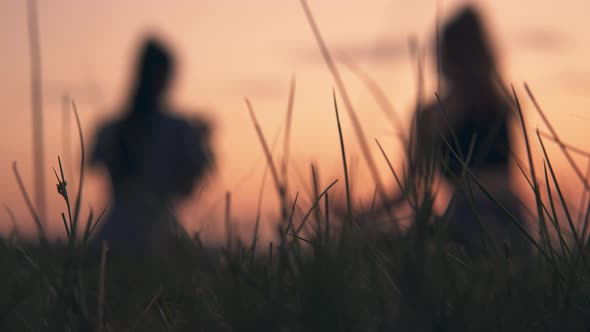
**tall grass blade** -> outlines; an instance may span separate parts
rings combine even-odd
[[[517,218],[497,200],[493,196],[469,169],[465,163],[465,162],[461,160],[455,151],[451,149],[450,151],[466,169],[467,173],[475,182],[482,191],[486,197],[503,210],[503,211],[509,218],[509,219],[521,232],[532,244],[549,262],[553,264],[549,256],[544,249],[529,233],[523,226]],[[445,139],[445,142],[449,147],[450,145]]]
[[[342,79],[331,54],[321,34],[308,4],[306,0],[300,0],[301,4],[314,36],[317,42],[325,62],[329,69],[335,81],[336,86],[342,97],[346,109],[350,118],[363,155],[367,163],[370,173],[378,188],[379,193],[384,201],[387,201],[387,196],[385,192],[383,184],[370,150],[360,122],[357,116]]]
[[[551,162],[549,159],[544,143],[542,138],[538,134],[538,138],[542,148],[542,150],[554,184],[563,209],[569,226],[575,242],[578,248],[579,253],[586,268],[588,269],[589,267],[586,259],[586,255],[582,244],[582,240],[579,236],[570,213],[566,202],[561,189],[556,178]]]
[[[552,135],[543,131],[539,129],[537,129],[539,133],[540,136],[555,143],[560,145],[564,148],[583,157],[590,158],[590,152],[584,150],[559,140]]]
[[[589,191],[585,189],[584,190],[581,196],[579,205],[578,210],[579,211],[577,221],[577,226],[578,228],[583,227],[587,225],[586,219],[584,219],[585,215],[585,212],[584,207],[588,204],[585,204],[588,199],[588,195],[590,191]],[[585,178],[587,182],[590,177],[590,157],[587,158],[587,163],[585,177]],[[585,239],[585,233],[583,230],[582,235],[582,239]]]
[[[294,199],[291,210],[289,216],[287,226],[284,231],[285,233],[289,231],[292,227],[293,219],[297,205],[298,195],[299,197],[299,192],[297,192]]]
[[[376,138],[375,141],[381,152],[385,160],[397,183],[399,188],[402,193],[402,196],[398,199],[391,202],[392,205],[396,204],[396,202],[400,202],[405,199],[406,199],[412,208],[413,210],[415,207],[416,202],[412,202],[411,198],[407,192],[398,175],[389,159],[389,158],[380,143]]]
[[[13,243],[18,240],[18,239],[20,235],[17,220],[15,215],[13,211],[5,204],[3,204],[4,209],[8,216],[8,217],[12,224],[12,229],[9,236],[9,243]]]
[[[232,251],[233,234],[231,216],[231,194],[230,192],[226,192],[225,216],[225,220],[226,242],[226,248],[228,255],[231,255]]]
[[[369,74],[364,71],[351,59],[347,57],[341,57],[340,60],[348,69],[364,83],[370,93],[377,103],[380,108],[391,123],[393,128],[398,131],[398,137],[402,140],[402,144],[405,146],[408,144],[403,124],[399,115],[394,108],[391,102],[384,91],[380,86]]]
[[[33,150],[34,188],[34,193],[35,205],[40,217],[40,222],[45,222],[47,217],[46,210],[47,206],[45,186],[45,174],[44,170],[45,166],[44,136],[43,103],[42,78],[42,63],[39,36],[39,29],[36,0],[28,0],[27,5],[27,17],[29,37],[31,76],[32,127],[33,136],[32,138]]]
[[[72,100],[72,106],[74,113],[79,136],[81,153],[80,158],[80,174],[79,178],[76,198],[75,202],[73,222],[72,233],[75,239],[77,232],[77,226],[79,218],[81,207],[82,195],[82,191],[84,183],[85,169],[85,147],[84,140],[81,123],[78,111],[74,100]]]
[[[549,130],[555,141],[559,146],[567,160],[572,167],[575,173],[578,177],[584,186],[586,190],[590,190],[590,186],[586,178],[573,159],[571,155],[554,128],[538,103],[536,99],[530,89],[527,83],[524,84],[525,89],[535,108],[545,124]]]
[[[47,242],[46,232],[44,226],[35,209],[32,203],[25,186],[19,173],[16,161],[13,161],[13,172],[17,181],[19,188],[24,199],[28,209],[36,225],[40,242],[45,245]]]
[[[553,226],[556,231],[562,252],[562,257],[568,257],[572,258],[573,257],[566,240],[563,236],[557,213],[554,202],[550,184],[548,177],[547,170],[546,162],[544,160],[544,174],[547,190],[547,194],[552,214],[553,214],[553,223],[552,221]]]
[[[311,170],[312,178],[314,193],[314,199],[318,201],[319,191],[319,181],[316,168],[312,162],[311,166]],[[320,234],[321,232],[321,210],[319,204],[314,210],[315,212],[315,217],[317,230]]]
[[[338,182],[338,179],[336,179],[321,192],[318,196],[318,197],[313,203],[311,207],[308,211],[304,216],[300,224],[296,230],[295,229],[295,234],[298,235],[305,225],[306,222],[309,217],[313,212],[318,204],[326,193]]]
[[[287,113],[285,130],[283,144],[283,158],[281,167],[282,179],[285,192],[288,192],[288,168],[290,153],[290,142],[292,122],[293,109],[295,93],[296,85],[295,74],[291,78],[291,79],[287,109]]]
[[[466,176],[469,169],[469,165],[472,161],[473,149],[477,138],[475,134],[472,136],[467,153],[467,157],[465,157],[461,149],[459,140],[444,104],[438,93],[434,93],[445,119],[448,128],[456,148],[452,147],[442,133],[439,133],[441,140],[448,146],[449,150],[457,159],[462,165],[461,172],[457,181],[459,183],[465,183],[467,188],[467,193],[470,199],[468,199],[469,207],[477,218],[475,218],[482,230],[482,242],[484,245],[484,250],[487,250],[487,242],[491,243],[492,250],[497,253],[498,248],[487,227],[481,220],[476,204],[476,200],[471,183]],[[430,158],[432,159],[430,167],[432,167],[432,163],[436,162],[436,158]],[[443,159],[443,166],[448,168]]]
[[[340,120],[339,115],[338,106],[336,98],[335,92],[333,89],[333,99],[339,137],[341,152],[345,182],[347,212],[348,222],[352,222],[352,215],[353,217],[352,206],[349,175],[348,167],[342,129]]]
[[[70,99],[69,95],[65,94],[62,97],[62,104],[61,102],[62,110],[61,109],[62,117],[62,147],[64,159],[65,164],[70,173],[74,171],[72,154],[72,149],[71,124],[71,120]],[[69,175],[71,175],[73,179],[73,173]]]
[[[543,203],[539,189],[539,185],[537,179],[534,166],[531,149],[531,145],[529,140],[528,133],[519,99],[513,86],[511,86],[511,90],[518,114],[525,143],[529,165],[529,167],[531,174],[530,178],[533,185],[533,192],[535,196],[535,200],[537,209],[537,215],[539,223],[539,229],[543,234],[543,232],[547,233],[547,229],[546,225],[545,216],[543,209]]]
[[[281,203],[281,211],[282,221],[286,220],[287,215],[286,200],[286,194],[284,188],[280,179],[279,174],[273,160],[272,154],[265,138],[261,128],[256,118],[254,111],[250,102],[247,98],[245,102],[259,139],[263,149],[263,151],[267,159],[267,162],[270,168],[271,174],[275,184]]]

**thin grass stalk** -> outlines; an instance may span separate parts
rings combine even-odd
[[[511,151],[511,156],[516,165],[519,170],[519,171],[524,177],[528,184],[532,191],[534,187],[533,184],[526,173],[523,167],[519,161],[516,155],[512,152]],[[554,224],[557,220],[553,219],[552,214],[543,202],[541,200],[542,208],[550,222]],[[520,204],[529,215],[534,218],[537,218],[537,216],[528,206],[521,202],[521,204]]]
[[[545,180],[547,187],[547,194],[554,220],[553,225],[558,235],[560,245],[562,252],[562,257],[567,258],[565,257],[573,258],[572,252],[571,252],[567,243],[563,237],[560,224],[557,215],[554,202],[550,184],[548,177],[546,166],[546,162],[544,160],[544,174]],[[567,257],[566,255],[567,252]]]
[[[311,207],[308,211],[304,216],[300,224],[296,230],[295,233],[297,236],[299,233],[303,228],[304,227],[307,220],[314,210],[323,197],[338,181],[338,179],[336,179],[321,192],[318,196],[318,197],[313,203]]]
[[[482,230],[482,241],[484,245],[484,249],[487,249],[486,238],[492,245],[492,249],[496,254],[498,249],[495,242],[487,228],[487,226],[482,222],[475,204],[476,201],[471,183],[466,177],[467,171],[469,171],[468,166],[472,158],[473,148],[477,137],[474,135],[471,139],[467,157],[466,159],[461,150],[459,141],[443,102],[437,93],[434,94],[440,106],[452,138],[457,150],[455,150],[440,132],[439,135],[443,142],[449,147],[449,151],[462,163],[462,168],[460,178],[457,179],[458,183],[465,183],[467,187],[467,193],[470,197],[469,206],[473,213],[475,214],[476,218],[475,218]]]
[[[370,173],[378,188],[380,194],[383,200],[387,202],[387,196],[385,192],[383,184],[372,155],[361,125],[339,72],[331,54],[321,34],[308,4],[306,0],[300,0],[304,12],[314,36],[317,42],[324,60],[330,71],[334,79],[337,88],[342,96],[344,104],[352,123],[354,131],[356,135],[364,157],[367,163]]]
[[[233,187],[232,191],[234,194],[241,189],[246,182],[253,177],[258,168],[258,163],[260,160],[254,162],[252,167],[250,167],[248,172],[241,178],[237,182]],[[216,209],[219,205],[224,203],[225,199],[225,193],[223,193],[205,208],[204,211],[211,211]],[[271,152],[274,152],[278,143],[281,134],[283,129],[282,124],[277,130],[273,138],[271,149]],[[262,159],[265,163],[265,169],[263,173],[263,181],[265,183],[269,167],[266,156],[263,156]],[[200,186],[201,190],[207,186]],[[220,186],[224,186],[223,180]]]
[[[403,177],[407,182],[407,189],[409,200],[413,199],[414,202],[418,202],[418,192],[415,187],[415,176],[422,176],[418,174],[418,166],[415,164],[419,161],[416,153],[418,152],[414,148],[416,144],[418,127],[421,121],[418,121],[422,115],[422,104],[424,85],[422,54],[415,40],[411,38],[409,45],[411,55],[416,57],[417,74],[416,87],[416,96],[414,108],[414,116],[411,123],[408,138],[408,143],[406,153],[408,168],[403,170]]]
[[[589,268],[584,249],[584,247],[582,244],[582,240],[579,236],[568,208],[564,197],[555,175],[552,165],[550,161],[544,144],[542,139],[538,134],[539,141],[541,145],[543,153],[547,162],[552,179],[559,198],[565,213],[567,221],[579,251],[579,253],[587,270]]]
[[[588,195],[590,191],[584,189],[580,199],[578,210],[577,226],[578,228],[582,227],[587,224],[586,223],[584,219],[585,213],[584,207],[587,205],[585,204],[588,199]],[[587,159],[587,164],[586,169],[585,178],[587,182],[590,177],[590,157],[588,158]],[[582,232],[582,239],[585,239],[585,232]]]
[[[572,152],[584,157],[589,158],[590,158],[590,152],[584,150],[567,143],[560,141],[550,134],[543,131],[544,130],[536,129],[538,130],[540,135],[545,139],[549,140],[557,144],[561,144],[564,148],[569,150]]]
[[[315,200],[318,200],[319,192],[319,181],[316,168],[312,162],[311,166],[311,170],[312,180],[314,192]],[[316,223],[317,231],[321,233],[321,209],[319,205],[318,204],[314,210],[314,215]]]
[[[19,188],[24,199],[28,209],[34,221],[37,228],[38,234],[39,239],[41,244],[46,245],[47,241],[46,232],[42,222],[37,213],[32,203],[25,186],[19,173],[16,161],[13,161],[13,172],[17,181]]]
[[[519,170],[524,177],[531,189],[535,188],[534,187],[533,183],[529,177],[529,175],[527,175],[523,165],[522,164],[522,160],[521,162],[513,151],[510,151],[511,156],[511,160],[512,159]]]
[[[350,189],[350,182],[349,177],[348,166],[346,156],[346,152],[344,143],[343,134],[339,117],[338,106],[334,89],[333,90],[333,99],[336,118],[338,130],[340,144],[343,169],[345,181],[346,201],[348,222],[352,224],[353,217],[351,196]]]
[[[521,105],[519,99],[513,86],[511,86],[511,90],[518,114],[525,143],[531,176],[531,181],[533,185],[533,191],[535,198],[537,209],[537,214],[539,221],[539,229],[546,232],[547,228],[546,226],[545,215],[542,208],[543,204],[536,175],[535,173],[535,169],[532,157],[531,147]]]
[[[546,245],[553,260],[555,261],[555,259],[553,247],[550,235],[549,235],[547,227],[542,228],[540,229],[542,238],[544,238],[546,242]],[[546,163],[544,159],[543,168],[545,179],[548,185],[549,185],[547,176]],[[550,187],[548,186],[547,190],[550,195]],[[551,198],[551,203],[553,203],[552,200]],[[552,208],[554,207],[552,204]],[[563,252],[563,247],[562,250]]]
[[[550,259],[550,257],[545,251],[512,214],[512,213],[505,208],[500,202],[496,200],[493,196],[469,169],[466,165],[464,161],[461,160],[455,151],[451,149],[450,151],[466,169],[467,173],[475,182],[485,195],[495,204],[502,209],[505,214],[509,217],[509,219],[522,233],[533,245],[543,256],[549,263],[554,264]],[[450,145],[445,139],[445,142],[449,147]]]
[[[91,207],[89,213],[83,234],[82,240],[85,245],[90,235],[90,229],[91,229],[93,224],[94,212],[92,208]]]
[[[68,241],[68,243],[72,244],[71,243],[71,239],[72,235],[71,234],[69,222],[68,222],[64,213],[61,213],[62,220],[65,228]]]
[[[587,198],[588,202],[586,205],[585,213],[584,214],[580,221],[582,224],[582,233],[581,237],[584,242],[588,241],[587,240],[587,234],[590,215],[590,195],[590,191],[586,190],[584,190],[584,194],[587,194],[582,198]],[[590,176],[590,158],[588,159],[587,168],[586,178],[587,180]],[[583,206],[579,207],[582,211],[583,207]],[[583,200],[582,203],[583,205]]]
[[[70,102],[70,98],[68,94],[62,94],[62,104],[61,102],[62,109],[61,111],[62,115],[62,147],[65,165],[72,174],[70,174],[72,179],[73,177],[74,168],[73,165],[72,151],[71,124],[71,117]]]
[[[292,233],[286,233],[289,235],[293,237],[294,239],[303,241],[309,244],[313,245],[313,242],[311,240],[307,239],[304,238],[296,234]]]
[[[369,74],[364,71],[348,57],[341,57],[340,60],[354,75],[358,77],[361,82],[364,83],[370,93],[377,103],[380,108],[391,123],[392,127],[398,131],[398,136],[402,141],[403,146],[407,146],[408,142],[406,137],[405,132],[400,116],[395,110],[391,102],[381,87]]]
[[[309,186],[309,184],[303,173],[299,167],[294,163],[291,166],[294,171],[298,181],[299,186],[301,187],[306,195],[310,202],[313,201],[314,197],[313,191]]]
[[[67,228],[66,230],[68,234],[68,241],[70,246],[75,245],[73,237],[77,234],[75,232],[71,232],[74,230],[74,224],[71,205],[67,188],[67,184],[66,180],[61,159],[58,155],[58,161],[61,177],[60,179],[55,169],[54,170],[58,183],[57,185],[58,189],[58,193],[63,197],[66,204],[66,208],[68,215],[68,219],[69,231]]]
[[[90,237],[94,232],[96,228],[100,223],[105,215],[107,210],[107,208],[106,208],[102,210],[102,211],[96,219],[90,228],[88,232],[88,233],[85,234],[84,241],[87,242]]]
[[[253,237],[249,250],[251,263],[255,255],[256,247],[258,241],[258,237],[260,221],[261,217],[260,212],[258,209],[257,213],[253,235]]]
[[[590,199],[586,207],[584,219],[584,226],[582,232],[582,238],[587,244],[589,240],[588,237],[588,222],[590,218]]]
[[[288,192],[288,167],[290,152],[290,142],[292,122],[293,109],[295,92],[296,88],[295,74],[291,78],[289,93],[289,97],[288,101],[286,123],[285,131],[283,143],[283,158],[281,168],[282,177],[283,185],[285,192]]]
[[[568,162],[572,167],[575,173],[578,177],[584,186],[585,190],[590,190],[590,186],[584,175],[581,171],[578,166],[573,159],[569,151],[562,142],[562,141],[556,131],[551,124],[549,120],[541,108],[533,94],[530,89],[527,83],[524,84],[525,89],[535,108],[552,135],[562,151]]]
[[[245,100],[246,105],[258,136],[269,165],[271,173],[273,179],[281,202],[281,218],[283,222],[287,219],[286,194],[284,188],[280,179],[279,174],[273,161],[273,157],[263,133],[261,128],[256,118],[254,111],[250,102],[247,98]]]
[[[386,153],[378,140],[375,137],[375,141],[381,152],[385,160],[397,183],[399,188],[402,193],[402,198],[401,196],[400,200],[406,198],[408,202],[412,209],[415,209],[415,204],[417,204],[417,202],[412,202],[411,198],[408,194],[398,175],[390,161]],[[391,203],[395,204],[395,201]]]
[[[297,201],[299,196],[299,192],[297,192],[294,199],[291,210],[289,216],[287,226],[284,231],[285,233],[289,231],[292,227],[293,223],[293,219],[297,205]]]
[[[375,206],[376,206],[377,190],[375,189],[372,196],[370,210],[371,213],[374,212]]]
[[[44,170],[45,166],[44,133],[43,101],[42,80],[42,64],[39,35],[39,26],[36,0],[29,0],[27,3],[27,18],[29,37],[30,60],[31,72],[31,92],[32,114],[32,133],[33,131],[32,143],[34,178],[34,196],[36,208],[40,217],[41,222],[46,222],[47,214],[47,204],[45,186],[45,174]]]
[[[464,155],[462,149],[461,151],[460,143],[457,136],[449,117],[444,104],[438,93],[435,93],[435,96],[443,114],[445,118],[446,123],[451,134],[451,136],[455,145],[456,151],[459,157],[464,161],[465,159]]]
[[[226,192],[225,217],[226,243],[226,248],[228,255],[231,255],[232,251],[233,234],[231,218],[231,194],[230,192]]]
[[[12,224],[12,229],[9,236],[9,241],[10,243],[14,243],[19,237],[19,230],[17,220],[15,215],[13,211],[5,204],[3,204],[4,209],[8,216],[8,217]]]
[[[73,221],[72,233],[74,240],[74,245],[77,232],[77,226],[79,218],[81,208],[82,192],[84,180],[85,172],[85,147],[82,129],[79,113],[77,109],[76,104],[74,100],[72,100],[72,105],[74,113],[80,141],[81,156],[80,157],[80,174],[79,178],[76,198],[75,203]]]
[[[509,218],[533,245],[542,255],[549,262],[554,265],[556,264],[551,261],[550,257],[542,247],[538,243],[519,222],[502,204],[493,198],[493,197],[475,176],[475,175],[468,170],[468,172],[471,177],[482,190],[487,197],[491,200],[499,207],[500,207]],[[562,274],[562,278],[566,278],[563,276]]]
[[[475,144],[476,136],[473,135],[468,149],[467,156],[462,166],[461,174],[457,180],[458,183],[466,183],[467,191],[465,194],[469,196],[468,203],[470,209],[475,216],[475,219],[481,229],[480,233],[484,251],[487,251],[489,242],[493,251],[496,255],[498,252],[498,245],[488,229],[487,225],[483,223],[476,204],[477,201],[469,178],[467,178],[468,165],[472,160],[473,152]],[[452,151],[450,144],[443,138],[443,140]],[[448,169],[447,164],[443,161],[444,166]],[[466,191],[463,188],[462,191]]]
[[[293,242],[288,242],[287,238],[293,226],[293,219],[297,205],[297,200],[300,193],[297,192],[291,208],[290,213],[287,220],[287,226],[281,234],[276,267],[276,271],[277,277],[272,280],[273,281],[271,295],[271,300],[276,301],[279,286],[281,286],[284,278],[285,268],[290,269],[290,259],[289,252],[293,245]],[[272,266],[272,241],[270,247],[270,255],[269,259],[270,263],[270,266]]]
[[[267,164],[263,173],[263,176],[258,196],[257,207],[255,226],[254,235],[253,233],[253,238],[250,250],[251,254],[251,259],[253,259],[256,245],[258,238],[258,232],[262,211],[262,203],[265,186],[267,176],[269,167],[269,165]]]

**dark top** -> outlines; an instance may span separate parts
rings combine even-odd
[[[438,112],[442,114],[430,114],[429,118],[439,122],[433,125],[441,131],[449,145],[440,139],[436,133],[429,133],[437,135],[434,139],[435,149],[442,156],[444,163],[442,170],[444,176],[452,180],[461,174],[463,165],[452,152],[451,147],[457,155],[467,159],[473,140],[473,146],[468,165],[471,170],[492,169],[498,171],[508,171],[509,155],[511,144],[509,132],[509,114],[510,106],[500,98],[480,96],[474,100],[462,99],[458,105],[449,104],[444,106],[449,118],[450,126],[443,114],[439,104],[429,108],[424,112]],[[453,136],[453,132],[458,142],[458,147]]]
[[[211,164],[211,154],[209,150],[209,129],[206,124],[200,121],[191,122],[169,114],[159,112],[142,118],[124,118],[107,124],[100,129],[97,136],[95,148],[91,157],[93,163],[104,165],[108,171],[116,201],[119,195],[124,195],[128,186],[139,186],[152,194],[164,199],[179,198],[190,193],[194,181],[200,177]]]

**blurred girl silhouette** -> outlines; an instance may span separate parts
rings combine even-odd
[[[468,252],[477,253],[482,249],[482,237],[478,217],[498,245],[505,241],[515,250],[525,245],[525,240],[502,209],[485,195],[468,175],[462,177],[463,165],[456,155],[461,156],[470,170],[499,203],[520,220],[520,202],[510,189],[509,155],[512,144],[510,133],[510,118],[513,114],[512,103],[507,97],[501,81],[493,48],[477,11],[471,7],[464,7],[441,28],[439,55],[442,83],[440,98],[417,113],[414,122],[414,142],[412,148],[415,158],[426,160],[433,157],[438,159],[442,176],[453,188],[455,196],[449,207],[455,213],[450,215],[450,238],[464,247]],[[466,181],[470,181],[470,191]]]
[[[145,251],[160,250],[163,246],[171,245],[183,231],[174,218],[172,205],[190,194],[196,181],[202,178],[213,166],[209,126],[198,118],[190,121],[171,114],[167,105],[168,88],[174,73],[174,59],[164,46],[156,39],[147,39],[142,47],[137,64],[135,81],[123,117],[105,125],[99,129],[91,156],[91,164],[105,166],[110,178],[112,197],[109,214],[95,238],[95,243],[106,241],[111,248],[121,248]]]

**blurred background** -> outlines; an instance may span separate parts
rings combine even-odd
[[[63,118],[71,97],[77,103],[87,147],[91,148],[96,126],[119,113],[126,96],[138,45],[147,34],[156,34],[171,45],[179,61],[179,68],[173,90],[174,104],[180,113],[203,115],[212,120],[215,127],[215,146],[219,161],[216,173],[179,211],[184,224],[191,231],[199,230],[214,240],[221,232],[225,191],[232,192],[232,217],[240,229],[250,229],[256,213],[257,199],[265,169],[265,159],[243,99],[250,99],[269,142],[283,129],[291,76],[297,76],[290,156],[290,192],[303,191],[310,181],[310,162],[317,165],[323,187],[342,175],[339,142],[332,101],[333,81],[324,63],[298,0],[178,0],[174,1],[154,0],[102,1],[38,0],[38,17],[42,71],[46,192],[48,203],[48,231],[56,236],[63,233],[59,212],[65,208],[55,189],[55,179],[51,167],[57,167],[57,156],[65,156],[64,165],[70,186],[76,188],[80,150],[73,115]],[[505,80],[514,84],[523,101],[529,128],[545,128],[523,92],[523,82],[528,82],[562,139],[584,150],[590,137],[588,108],[590,104],[590,25],[587,21],[590,3],[584,0],[572,0],[563,5],[547,1],[473,0],[483,11],[498,50]],[[384,90],[407,125],[411,116],[416,96],[416,60],[409,51],[409,40],[413,39],[427,51],[425,99],[434,98],[436,79],[432,48],[437,18],[443,20],[465,1],[405,0],[322,0],[309,2],[323,35],[334,54],[348,57],[374,78]],[[13,211],[23,232],[34,228],[11,169],[13,161],[17,161],[26,186],[33,193],[33,164],[31,116],[31,76],[27,22],[27,1],[1,0],[0,5],[0,150],[0,202]],[[363,84],[340,64],[349,92],[371,142],[378,138],[399,170],[403,164],[399,139]],[[358,149],[348,117],[341,112],[357,200],[370,200],[374,188]],[[107,203],[105,177],[93,170],[88,174],[84,188],[85,214],[91,205],[97,211]],[[560,182],[566,189],[567,195],[576,202],[582,187],[554,144],[549,144]],[[261,230],[269,234],[278,212],[272,181],[266,181]],[[373,153],[388,183],[393,189],[393,180],[375,145]],[[8,216],[1,215],[0,233],[7,233],[13,226]],[[280,141],[274,151],[277,163],[282,154]],[[521,136],[517,136],[519,154],[524,158]],[[519,190],[526,200],[527,187],[521,184]],[[68,142],[63,140],[66,130],[73,132]],[[585,159],[575,160],[585,170]]]

